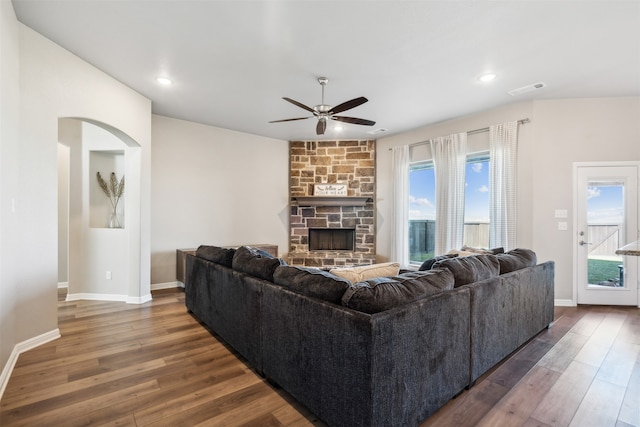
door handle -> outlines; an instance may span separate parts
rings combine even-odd
[[[587,242],[583,241],[585,240],[581,240],[577,243],[580,243],[578,244],[582,246],[586,245],[590,245],[593,243]]]

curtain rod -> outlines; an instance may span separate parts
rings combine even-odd
[[[489,127],[484,127],[486,128],[474,129],[476,130],[466,131],[467,135],[471,135],[480,133],[487,132],[489,131]],[[428,141],[425,141],[414,143],[408,145],[410,148],[416,146],[428,143],[430,141],[426,140]],[[525,124],[530,122],[530,118],[525,118],[517,121],[518,124]],[[389,148],[390,151],[393,148]]]

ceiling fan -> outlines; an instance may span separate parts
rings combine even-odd
[[[303,109],[313,113],[313,116],[286,119],[270,121],[269,123],[285,122],[308,119],[315,116],[318,120],[316,128],[317,135],[324,135],[326,128],[328,119],[354,124],[369,126],[375,125],[374,121],[352,117],[340,116],[336,116],[335,114],[354,108],[368,101],[366,97],[359,97],[345,102],[333,107],[324,103],[324,89],[329,80],[327,77],[320,77],[317,79],[322,88],[322,103],[312,108],[290,98],[283,97],[283,99]]]

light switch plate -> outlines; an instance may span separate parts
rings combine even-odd
[[[557,222],[558,230],[565,231],[569,230],[568,229],[568,223],[566,222]]]
[[[568,211],[565,209],[556,209],[555,212],[555,218],[567,218],[568,216]]]

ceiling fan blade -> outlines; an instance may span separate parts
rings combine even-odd
[[[286,122],[291,121],[302,120],[307,119],[312,117],[314,116],[308,116],[310,117],[305,117],[295,118],[285,119],[279,120],[269,121],[269,123]]]
[[[340,116],[332,116],[331,119],[343,122],[361,125],[369,126],[373,126],[377,122],[373,121],[364,119],[350,117]]]
[[[287,97],[283,97],[283,99],[293,104],[310,112],[315,114],[315,110],[299,102]]]
[[[330,115],[342,112],[356,107],[368,101],[366,97],[360,97],[345,102],[336,106],[331,109],[328,113]]]
[[[318,123],[316,127],[316,131],[317,135],[324,135],[326,127],[326,120],[322,119],[317,121],[319,122]]]

